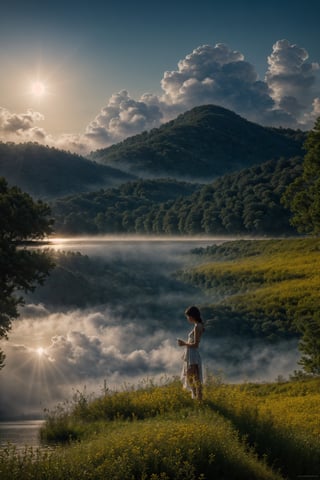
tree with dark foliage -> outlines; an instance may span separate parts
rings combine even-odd
[[[320,315],[318,311],[311,317],[305,318],[297,324],[302,335],[302,337],[300,341],[299,348],[302,354],[299,364],[303,366],[304,370],[308,373],[316,375],[320,375]]]
[[[24,304],[22,293],[34,290],[35,286],[42,283],[53,266],[53,263],[48,252],[28,248],[28,243],[42,239],[52,231],[52,221],[49,217],[50,213],[49,207],[41,201],[35,202],[28,194],[23,192],[18,187],[9,187],[5,179],[0,177],[0,216],[1,220],[0,227],[0,338],[7,338],[7,334],[11,327],[12,320],[18,317],[18,306]],[[0,368],[4,367],[4,353],[0,350]]]
[[[297,177],[295,181],[288,187],[285,193],[284,200],[285,205],[290,208],[293,213],[291,222],[300,232],[319,236],[320,232],[320,116],[316,122],[314,127],[309,133],[306,141],[304,145],[306,152],[303,162],[303,170],[301,176]]]

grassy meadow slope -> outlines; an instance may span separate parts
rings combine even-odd
[[[210,302],[210,296],[216,300],[206,308],[206,317],[211,319],[210,328],[214,334],[224,333],[236,334],[247,332],[265,338],[273,339],[289,336],[298,332],[304,321],[312,317],[320,308],[320,240],[316,238],[295,238],[297,239],[241,241],[230,242],[194,251],[198,257],[197,266],[179,273],[179,278],[206,291]]]
[[[235,480],[267,480],[296,479],[300,475],[317,474],[320,457],[320,447],[319,434],[320,420],[318,405],[320,400],[319,379],[269,384],[226,385],[213,378],[205,387],[205,398],[202,406],[194,402],[177,381],[168,381],[160,387],[147,383],[136,390],[113,392],[106,389],[100,397],[91,400],[79,392],[70,404],[59,406],[56,411],[48,412],[46,424],[42,432],[43,438],[68,442],[49,450],[36,451],[29,448],[19,453],[9,446],[0,452],[0,471],[2,480],[34,479],[61,480],[103,479],[126,480],[167,480],[174,479],[201,480],[222,479]]]

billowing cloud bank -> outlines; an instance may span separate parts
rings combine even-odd
[[[91,392],[100,393],[105,381],[109,388],[122,388],[126,382],[133,383],[140,379],[157,376],[161,373],[174,374],[179,370],[181,353],[169,342],[167,334],[162,330],[147,333],[145,329],[131,321],[123,324],[109,310],[59,312],[51,313],[42,308],[40,312],[36,313],[38,307],[29,305],[29,313],[16,323],[11,336],[12,340],[5,347],[7,356],[6,365],[1,375],[0,418],[18,415],[40,415],[43,409],[55,405],[58,401],[69,399],[78,388],[82,390],[86,386]],[[39,355],[39,344],[44,349]]]
[[[123,318],[115,317],[110,310],[55,312],[51,313],[43,308],[37,313],[38,306],[29,304],[29,314],[24,314],[24,318],[15,322],[14,328],[10,336],[11,340],[5,347],[7,358],[6,365],[1,374],[0,411],[0,419],[26,416],[40,416],[45,408],[51,408],[61,401],[70,400],[75,392],[86,389],[88,393],[100,394],[105,384],[109,389],[121,389],[149,379],[155,381],[180,375],[182,363],[182,350],[177,347],[175,338],[184,334],[182,327],[179,331],[176,326],[169,331],[160,327],[152,329],[129,319],[125,322]],[[263,380],[274,380],[278,375],[286,376],[293,371],[298,359],[298,355],[295,342],[284,342],[273,346],[259,343],[233,341],[229,338],[220,338],[214,341],[208,337],[203,340],[202,353],[205,369],[211,374],[222,374],[226,381]],[[45,349],[39,354],[38,349],[40,345]]]
[[[204,45],[199,47],[178,62],[177,70],[165,72],[161,81],[163,94],[159,96],[146,93],[137,100],[133,99],[126,90],[113,94],[107,103],[89,124],[82,135],[63,135],[59,138],[54,138],[37,125],[43,117],[39,112],[12,113],[5,109],[0,109],[0,136],[4,139],[19,141],[31,140],[82,153],[107,146],[122,140],[127,137],[158,126],[162,123],[195,106],[206,104],[216,104],[230,109],[248,119],[264,125],[310,129],[320,112],[319,63],[308,62],[308,51],[286,40],[279,40],[273,46],[272,52],[268,58],[268,66],[264,80],[259,79],[254,66],[246,61],[242,53],[232,50],[226,44]]]

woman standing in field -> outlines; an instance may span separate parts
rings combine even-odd
[[[184,312],[189,322],[193,324],[193,330],[189,333],[187,342],[181,339],[178,339],[178,345],[181,346],[186,347],[184,357],[184,363],[181,377],[183,382],[184,388],[191,390],[192,397],[200,401],[202,400],[202,383],[203,379],[202,372],[202,364],[199,352],[199,346],[201,337],[204,331],[204,327],[200,312],[198,308],[194,306],[191,306]]]

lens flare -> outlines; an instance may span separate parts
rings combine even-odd
[[[36,350],[37,355],[40,357],[42,357],[45,353],[45,349],[42,347],[38,347]]]

